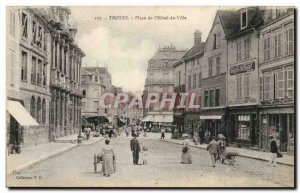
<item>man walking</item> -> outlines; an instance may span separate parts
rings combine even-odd
[[[273,136],[269,136],[269,137],[271,140],[270,147],[270,151],[272,154],[269,161],[268,165],[271,166],[273,163],[273,167],[276,167],[277,163],[276,159],[278,151],[277,145],[275,140]]]
[[[133,157],[133,163],[134,165],[138,165],[139,157],[140,149],[141,151],[138,139],[136,138],[136,134],[134,134],[133,137],[134,137],[130,142],[130,146]]]
[[[208,152],[209,151],[211,158],[212,162],[212,166],[215,167],[216,165],[216,159],[218,154],[220,150],[219,149],[219,145],[217,141],[216,142],[215,137],[212,137],[212,141],[210,141],[207,147]]]

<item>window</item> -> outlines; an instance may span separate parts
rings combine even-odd
[[[249,93],[250,85],[249,75],[245,75],[244,78],[244,97],[249,97]]]
[[[287,29],[285,33],[286,35],[286,53],[287,55],[294,54],[294,28],[291,28]]]
[[[218,87],[215,91],[215,106],[220,106],[220,90]]]
[[[45,124],[46,122],[46,103],[45,99],[43,99],[42,104],[42,123]]]
[[[27,30],[28,26],[28,20],[27,13],[26,15],[23,11],[22,13],[22,37],[27,38],[28,36]]]
[[[37,60],[36,62],[36,57],[32,57],[32,62],[31,77],[31,83],[36,84],[36,64]]]
[[[219,75],[220,73],[220,57],[216,57],[216,75]]]
[[[264,98],[262,99],[266,100],[270,100],[271,98],[270,94],[271,84],[270,86],[271,80],[271,73],[269,70],[268,72],[264,72],[263,75],[263,82],[264,80],[263,84],[264,88],[263,90],[264,90],[263,94]]]
[[[237,76],[237,98],[241,98],[242,96],[242,76]]]
[[[98,76],[95,76],[95,82],[98,82]]]
[[[188,78],[188,90],[191,90],[191,75],[189,75]]]
[[[244,59],[246,60],[250,58],[250,39],[248,38],[249,39],[245,39],[244,42]]]
[[[259,80],[259,98],[262,102],[263,98],[263,89],[264,91],[263,86],[263,77],[260,77]]]
[[[282,55],[281,51],[282,52],[281,48],[282,42],[282,34],[278,33],[279,34],[275,34],[274,37],[274,55],[275,53],[274,57],[277,58],[281,57]]]
[[[15,37],[16,33],[16,15],[14,11],[15,10],[10,9],[9,12],[9,31],[11,36]]]
[[[41,85],[42,81],[42,72],[43,74],[42,69],[42,61],[40,60],[38,60],[38,64],[37,79],[37,85]]]
[[[216,49],[217,47],[217,34],[213,34],[213,49]]]
[[[205,94],[205,99],[204,103],[205,101],[204,106],[207,107],[208,107],[209,95],[209,93],[206,89]]]
[[[208,71],[208,77],[212,77],[213,71],[212,73],[213,62],[212,57],[210,60],[209,58]]]
[[[275,84],[275,98],[278,99],[283,98],[284,96],[284,73],[282,69],[278,69],[280,70],[276,70],[274,76],[275,74],[275,80],[274,78]]]
[[[48,43],[47,41],[48,37],[48,33],[44,33],[44,50],[47,51]],[[65,57],[67,56],[66,54]],[[66,63],[66,58],[65,61]]]
[[[26,81],[27,79],[27,66],[28,54],[26,52],[22,51],[22,63],[21,76],[21,80]]]
[[[214,97],[215,93],[215,90],[210,90],[210,97],[209,95],[210,100],[210,104],[209,104],[212,108],[214,105],[214,101],[215,103],[214,99],[215,101],[215,95]]]
[[[178,71],[178,84],[180,87],[181,83],[181,71]]]
[[[243,28],[247,27],[247,11],[243,12],[241,14],[241,28]]]
[[[47,74],[47,65],[48,64],[44,63],[43,72],[43,85],[46,86]]]
[[[35,97],[33,96],[31,97],[30,108],[30,113],[33,118],[35,118]]]
[[[237,42],[236,45],[236,57],[237,63],[239,60],[240,62],[242,58],[241,47],[241,42]]]
[[[41,123],[41,118],[42,108],[41,99],[42,98],[38,97],[37,102],[37,108],[36,115],[36,119],[38,123]]]
[[[83,94],[82,92],[84,99],[86,96],[86,90],[83,90]]]
[[[270,35],[268,34],[269,35],[265,35],[264,38],[264,61],[269,61],[270,59]]]
[[[35,21],[33,19],[32,26],[32,37],[33,35],[32,39],[33,37],[32,42],[35,43],[36,43],[37,39],[37,25]]]
[[[197,74],[194,74],[193,77],[193,89],[196,89],[197,78]]]
[[[293,98],[294,96],[294,70],[290,68],[286,70],[286,96],[289,98]]]
[[[201,88],[201,82],[202,76],[202,72],[199,72],[198,77],[198,88]]]

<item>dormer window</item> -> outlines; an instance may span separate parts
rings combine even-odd
[[[248,20],[247,15],[247,11],[243,11],[241,14],[241,29],[245,28],[246,26],[247,28]]]

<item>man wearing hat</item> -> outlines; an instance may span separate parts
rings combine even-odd
[[[275,140],[273,136],[271,134],[269,137],[271,140],[270,147],[270,151],[272,154],[270,158],[270,160],[268,164],[270,167],[273,163],[273,167],[276,167],[277,164],[276,159],[278,151],[277,145]]]
[[[135,138],[131,139],[130,144],[131,151],[133,156],[133,163],[134,165],[138,165],[139,158],[139,154],[141,150],[140,147],[139,142],[136,136],[136,134],[133,134],[133,137]]]
[[[214,135],[212,138],[212,141],[210,141],[207,147],[207,151],[209,151],[211,158],[212,162],[212,166],[215,167],[216,165],[216,160],[217,156],[220,151],[218,142],[216,141]]]

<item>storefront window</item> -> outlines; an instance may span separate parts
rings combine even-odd
[[[248,140],[250,139],[250,115],[239,115],[238,118],[239,125],[238,130],[238,138]]]

